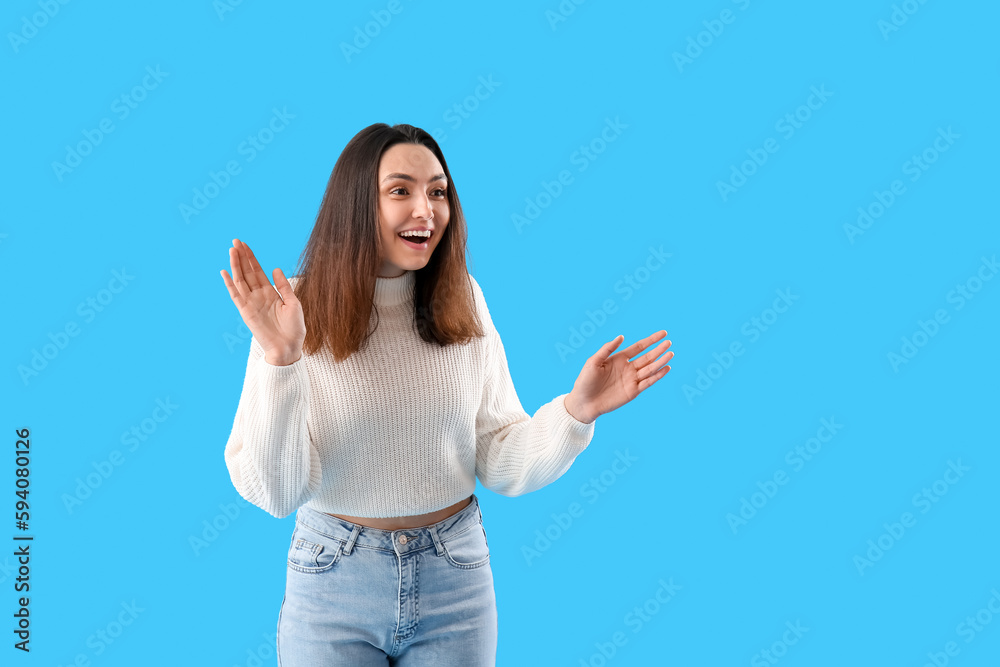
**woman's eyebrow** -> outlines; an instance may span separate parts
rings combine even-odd
[[[398,179],[415,182],[415,179],[410,175],[402,173],[390,173],[382,180],[383,184],[387,181],[394,179]],[[432,182],[440,180],[446,180],[443,172],[432,177],[428,182]]]

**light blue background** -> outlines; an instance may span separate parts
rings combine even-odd
[[[69,665],[81,654],[94,665],[274,665],[273,640],[294,516],[279,520],[239,500],[222,459],[243,381],[249,338],[220,278],[234,236],[249,242],[269,275],[276,265],[292,275],[338,154],[354,134],[372,122],[410,123],[438,133],[469,223],[470,269],[484,289],[526,411],[570,390],[584,360],[619,333],[627,344],[666,328],[676,353],[670,374],[631,403],[598,419],[594,440],[563,478],[530,495],[511,499],[477,487],[491,546],[500,620],[499,665],[763,665],[770,650],[782,665],[925,665],[933,654],[961,667],[1000,665],[1000,615],[983,611],[1000,585],[998,519],[997,344],[1000,279],[969,284],[980,290],[959,309],[953,293],[1000,251],[997,223],[997,4],[985,2],[585,2],[554,23],[558,1],[478,4],[401,1],[392,15],[386,3],[244,2],[221,13],[212,2],[59,4],[16,0],[2,11],[5,150],[0,249],[7,281],[4,481],[0,490],[3,540],[13,545],[14,429],[31,428],[31,654],[13,650],[14,556],[0,560],[3,664]],[[232,159],[243,170],[187,223],[178,209]],[[844,229],[898,178],[907,189],[853,241]],[[779,148],[724,200],[717,185],[770,138]],[[59,176],[53,166],[107,117],[114,127],[76,168]],[[734,533],[727,518],[780,470],[788,480]],[[512,220],[564,169],[574,180],[520,231]],[[251,162],[239,144],[268,124],[275,107],[295,116]],[[798,471],[785,455],[815,436],[824,418],[844,426]],[[889,357],[941,308],[948,317],[907,362],[893,367]],[[118,449],[122,462],[84,500],[68,508],[64,498]],[[855,563],[905,511],[916,521],[868,568]],[[933,145],[940,127],[959,136],[914,182],[904,165]],[[969,468],[925,514],[913,497],[943,478],[951,460]],[[179,406],[131,452],[121,434],[153,417],[159,399]],[[19,372],[71,321],[80,328],[34,377]],[[112,102],[142,83],[147,67],[167,73],[123,119]],[[341,48],[374,20],[372,12],[392,19],[348,59]],[[775,320],[768,311],[779,289],[799,297]],[[108,644],[97,631],[114,632],[125,603],[136,617]],[[608,118],[625,125],[612,143],[597,142]],[[710,365],[737,340],[744,351],[726,367]],[[790,137],[775,124],[798,110],[804,120]],[[77,306],[101,295],[113,297],[92,318]],[[101,293],[122,270],[133,276],[119,294]],[[754,341],[744,326],[754,316],[772,322]],[[959,624],[978,613],[992,620],[970,635]],[[655,271],[645,271],[652,247],[671,255]],[[583,510],[564,530],[555,520],[576,502]],[[655,601],[662,580],[680,587],[666,603]],[[812,86],[832,95],[807,111]],[[584,326],[608,299],[616,311]],[[617,451],[637,459],[615,473]],[[592,142],[597,153],[583,163],[576,152]],[[791,645],[787,625],[809,628]],[[584,486],[604,475],[603,493]],[[620,289],[628,275],[641,287]]]

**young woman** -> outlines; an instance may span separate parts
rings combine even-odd
[[[476,477],[485,488],[510,497],[534,491],[561,477],[592,439],[596,418],[630,401],[669,372],[670,340],[629,361],[667,335],[662,330],[614,354],[622,336],[603,345],[585,364],[572,390],[543,405],[529,418],[516,395],[501,342],[481,290],[465,265],[467,231],[456,188],[440,148],[428,133],[412,126],[377,124],[365,128],[348,143],[335,165],[296,276],[289,280],[275,267],[273,287],[249,247],[235,238],[229,252],[232,276],[220,271],[235,306],[252,334],[245,380],[224,458],[234,486],[245,499],[278,518],[297,512],[287,560],[286,587],[278,618],[277,653],[280,667],[319,667],[329,665],[494,666],[498,627],[489,549],[475,488]]]

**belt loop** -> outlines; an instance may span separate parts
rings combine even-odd
[[[358,536],[361,530],[361,526],[355,523],[350,537],[344,547],[343,554],[348,556],[351,552]]]
[[[440,538],[437,532],[436,527],[432,524],[427,527],[430,534],[435,545],[436,554],[441,557],[444,553],[444,549],[441,542]]]

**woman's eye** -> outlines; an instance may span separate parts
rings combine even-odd
[[[399,190],[405,191],[400,194],[405,194],[406,187],[399,186],[390,191],[390,194],[396,194]],[[434,190],[435,193],[441,193],[436,196],[445,197],[446,195],[446,190],[439,188]]]

